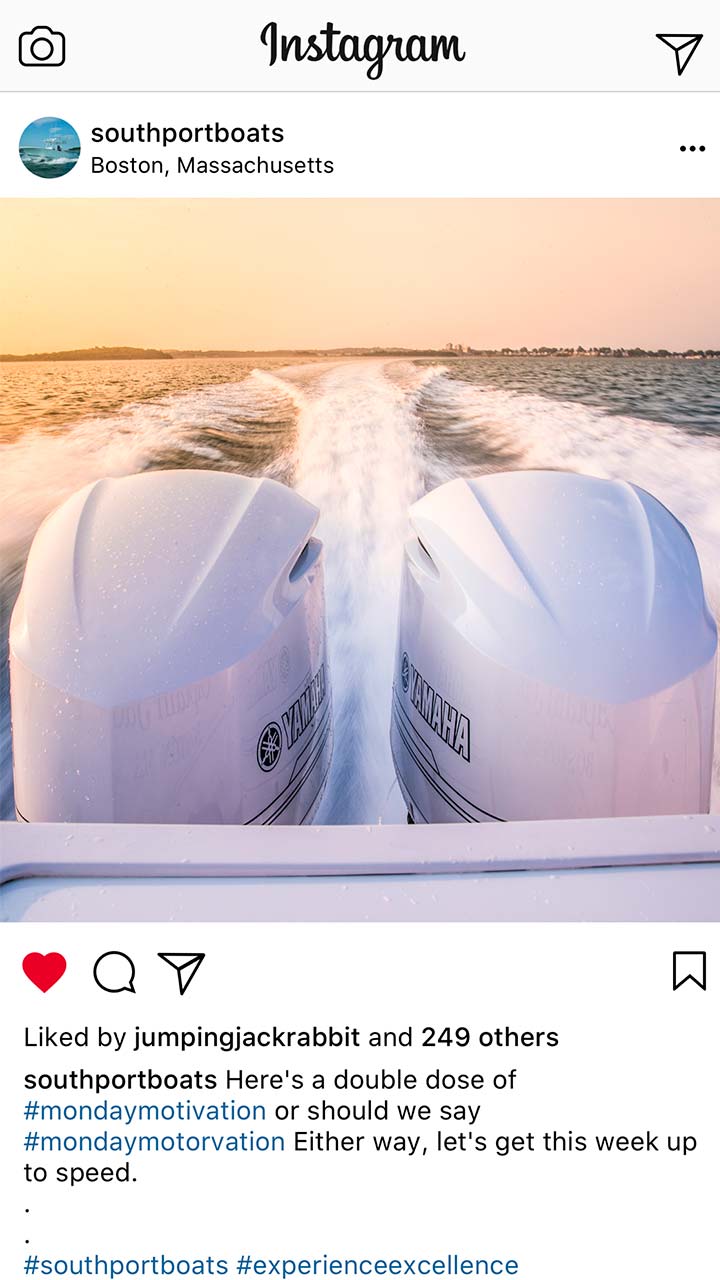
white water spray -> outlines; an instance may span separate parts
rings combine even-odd
[[[418,367],[405,361],[314,362],[274,371],[256,369],[240,382],[201,388],[127,406],[113,414],[79,421],[57,434],[29,430],[14,444],[4,447],[0,503],[0,556],[5,568],[0,593],[3,635],[29,541],[42,518],[71,492],[96,477],[136,472],[177,450],[178,465],[244,466],[231,446],[241,438],[249,442],[271,425],[279,452],[260,465],[266,473],[291,482],[322,511],[318,532],[325,544],[329,644],[335,718],[335,762],[319,821],[332,822],[404,821],[405,811],[395,784],[388,737],[399,578],[409,505],[426,489],[458,474],[519,467],[558,467],[633,480],[662,500],[689,528],[701,557],[706,587],[717,614],[720,610],[720,451],[715,440],[664,424],[617,416],[583,404],[482,386],[450,376],[444,367]],[[10,795],[7,698],[0,689],[0,752],[8,763],[0,775],[0,793]],[[713,809],[720,809],[720,719],[718,715]]]
[[[405,811],[395,784],[388,737],[398,596],[403,543],[408,531],[408,508],[423,491],[422,457],[415,403],[422,387],[438,371],[405,366],[389,380],[383,363],[363,361],[334,368],[320,376],[304,393],[297,424],[295,486],[321,509],[318,533],[325,543],[329,648],[335,717],[335,757],[321,820],[327,822],[404,821]]]

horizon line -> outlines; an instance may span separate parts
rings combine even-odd
[[[126,343],[99,346],[63,348],[25,353],[0,353],[0,362],[49,361],[56,358],[141,359],[206,358],[223,358],[265,356],[402,355],[456,358],[460,356],[529,356],[533,355],[612,356],[650,356],[657,357],[720,356],[720,349],[708,347],[687,347],[681,350],[664,347],[648,348],[637,345],[554,345],[482,347],[460,344],[449,344],[442,347],[387,345],[364,346],[352,344],[336,346],[290,346],[261,348],[132,346]]]

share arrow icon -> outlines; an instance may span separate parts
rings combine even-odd
[[[207,953],[158,953],[159,958],[167,963],[176,970],[180,994],[184,994],[198,970]]]
[[[673,50],[675,55],[678,76],[682,75],[692,57],[696,51],[703,37],[702,34],[658,34],[657,38]]]

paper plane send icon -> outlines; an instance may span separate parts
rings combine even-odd
[[[176,970],[180,994],[184,994],[198,970],[205,957],[205,953],[158,953],[158,956]]]
[[[658,34],[657,38],[674,51],[675,55],[678,76],[682,75],[703,37],[702,34]]]

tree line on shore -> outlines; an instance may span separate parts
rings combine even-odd
[[[0,354],[0,362],[123,360],[153,360],[229,358],[240,359],[272,358],[328,358],[369,356],[445,358],[462,356],[481,357],[643,358],[706,359],[720,358],[720,349],[687,349],[683,351],[660,349],[597,347],[556,347],[550,346],[489,349],[482,349],[450,343],[443,348],[374,347],[370,348],[350,347],[318,349],[230,350],[189,350],[149,349],[130,347],[106,347],[26,354]]]

